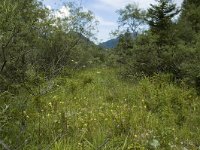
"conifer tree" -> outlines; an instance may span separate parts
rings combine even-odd
[[[172,18],[173,19],[179,12],[179,8],[178,10],[175,4],[174,4],[169,0],[157,0],[158,3],[154,5],[152,3],[151,6],[148,10],[147,17],[147,22],[150,27],[150,29],[154,35],[155,34],[158,35],[158,42],[161,46],[165,45],[169,43],[169,33],[172,33],[168,31],[170,31],[173,24]]]

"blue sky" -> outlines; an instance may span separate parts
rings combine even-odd
[[[139,7],[143,9],[147,9],[150,5],[151,4],[155,3],[155,0],[82,0],[79,1],[81,2],[83,7],[87,9],[92,11],[95,15],[96,17],[99,22],[98,28],[99,32],[96,36],[97,36],[99,42],[105,41],[112,38],[109,33],[117,28],[117,20],[118,16],[116,12],[116,10],[118,10],[122,8],[128,4],[133,2],[139,5]],[[69,0],[43,0],[44,4],[47,6],[51,6],[51,8],[60,9],[62,9],[63,3],[67,2]],[[174,4],[175,3],[180,7],[183,0],[173,0]]]

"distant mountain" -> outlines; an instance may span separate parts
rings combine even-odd
[[[68,36],[72,39],[74,39],[74,41],[78,41],[79,45],[80,43],[84,43],[90,45],[97,45],[88,38],[82,34],[77,32],[71,31],[68,33]]]
[[[111,48],[115,48],[118,44],[119,43],[120,35],[119,37],[118,37],[114,39],[109,40],[105,42],[100,43],[99,46],[101,46],[103,48],[107,48],[107,49]],[[131,33],[131,36],[134,40],[137,35],[136,34],[136,33]],[[121,36],[124,36],[126,33],[122,35]]]
[[[104,48],[115,48],[117,45],[119,41],[119,38],[114,38],[116,39],[112,39],[105,42],[99,44],[99,46],[103,47]]]

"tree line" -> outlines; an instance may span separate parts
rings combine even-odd
[[[116,62],[116,66],[121,65],[124,69],[122,73],[125,76],[133,76],[136,74],[150,76],[156,73],[167,73],[171,74],[174,81],[186,81],[187,84],[196,87],[199,91],[200,83],[200,62],[199,64],[200,56],[199,41],[200,37],[199,35],[200,23],[199,25],[200,17],[200,5],[199,1],[193,0],[184,0],[181,8],[178,8],[172,1],[166,0],[157,0],[155,5],[151,4],[150,8],[146,11],[141,9],[135,4],[129,4],[124,8],[117,11],[119,15],[118,21],[119,23],[119,27],[114,33],[120,35],[120,40],[118,46],[114,49],[112,51],[109,56],[111,60]]]
[[[2,0],[0,8],[0,75],[0,92],[8,91],[14,94],[20,85],[23,89],[24,83],[28,82],[34,78],[36,84],[39,76],[42,76],[49,79],[61,73],[66,66],[70,69],[77,69],[82,67],[89,66],[100,62],[104,59],[102,51],[92,42],[89,40],[93,39],[98,22],[91,11],[84,11],[83,7],[71,2],[65,4],[65,8],[69,10],[69,15],[64,17],[56,17],[55,12],[57,10],[49,10],[40,2],[36,0],[19,0],[15,1],[11,0]]]

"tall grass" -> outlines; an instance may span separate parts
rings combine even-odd
[[[52,81],[57,89],[40,97],[25,95],[20,96],[13,102],[13,106],[9,106],[9,118],[6,126],[2,128],[2,135],[5,140],[12,148],[28,150],[41,149],[66,150],[93,150],[132,149],[172,149],[176,150],[185,149],[198,149],[200,145],[200,99],[196,94],[194,90],[178,86],[170,82],[168,75],[155,75],[154,77],[141,79],[137,84],[128,83],[119,79],[116,70],[108,68],[97,68],[78,72],[72,77],[59,77]],[[22,101],[26,102],[23,106]],[[16,104],[19,100],[19,105]]]

